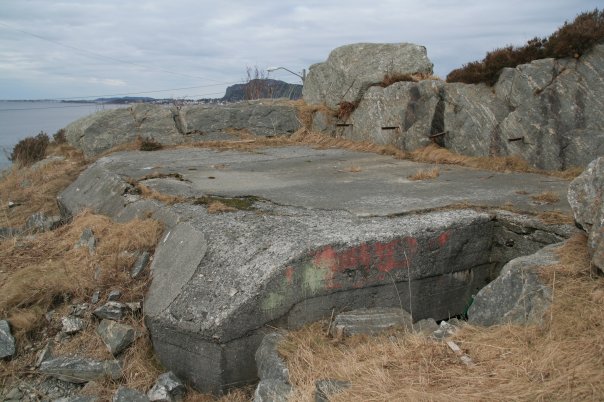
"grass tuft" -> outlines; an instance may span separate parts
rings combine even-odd
[[[439,176],[440,174],[440,170],[438,167],[436,167],[425,169],[421,169],[417,171],[413,174],[407,177],[411,180],[416,181],[432,179],[433,179]]]
[[[560,197],[555,193],[550,191],[546,191],[541,193],[540,194],[531,196],[531,199],[535,201],[536,202],[543,204],[551,204],[556,203],[560,201]]]

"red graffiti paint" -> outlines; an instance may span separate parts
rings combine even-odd
[[[293,282],[294,273],[294,269],[292,266],[288,266],[285,270],[285,276],[288,283],[288,284],[292,284]]]
[[[446,231],[440,234],[438,238],[438,242],[440,247],[444,247],[447,244],[450,237],[450,231]]]

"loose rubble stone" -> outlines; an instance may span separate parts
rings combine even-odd
[[[53,359],[42,362],[40,366],[40,372],[54,377],[61,380],[74,383],[82,383],[107,377],[116,380],[120,378],[122,374],[119,362],[115,360],[101,361],[91,359],[76,357],[58,357]]]
[[[559,263],[558,256],[553,252],[558,245],[552,245],[546,247],[534,254],[513,259],[504,266],[499,276],[476,294],[473,303],[468,310],[468,322],[475,325],[487,326],[510,323],[517,324],[538,324],[542,322],[543,316],[551,302],[552,290],[541,278],[538,272],[538,268]]]
[[[113,301],[109,301],[102,306],[94,310],[93,314],[101,319],[107,319],[117,321],[121,320],[124,316],[126,312],[127,306],[121,303]]]
[[[21,230],[16,228],[4,227],[0,227],[0,238],[7,238],[17,236],[21,234]]]
[[[79,304],[76,304],[71,306],[71,315],[75,316],[76,317],[84,317],[88,311],[90,306],[88,303],[83,303]]]
[[[62,331],[67,334],[74,334],[83,330],[86,326],[86,322],[80,318],[68,316],[61,319],[62,323]]]
[[[108,296],[108,301],[114,301],[118,300],[121,296],[121,291],[117,290],[111,290]]]
[[[331,331],[333,336],[338,336],[342,335],[347,336],[358,334],[376,334],[385,330],[396,327],[404,327],[408,329],[412,329],[412,318],[410,314],[404,310],[399,308],[375,308],[371,309],[361,309],[339,314],[335,317]]]
[[[329,402],[329,396],[343,391],[351,386],[351,384],[349,381],[345,381],[332,379],[323,379],[321,380],[317,380],[315,384],[316,389],[315,392],[315,402]]]
[[[100,300],[100,291],[98,290],[96,290],[91,297],[91,304],[97,304]]]
[[[18,387],[14,387],[5,395],[4,396],[5,400],[19,400],[22,398],[23,394],[21,391]]]
[[[96,239],[93,233],[91,228],[85,228],[82,233],[81,237],[80,238],[76,244],[76,247],[87,247],[89,251],[90,254],[94,254],[96,247]]]
[[[133,266],[130,274],[131,278],[136,278],[141,275],[143,271],[147,265],[150,259],[150,253],[147,251],[143,251],[138,257]]]
[[[575,220],[588,234],[588,245],[592,258],[593,264],[604,272],[604,157],[600,157],[590,163],[584,172],[570,183],[568,193],[568,199],[574,214]]]
[[[116,391],[112,399],[112,402],[148,402],[149,398],[145,394],[133,389],[121,387]]]
[[[291,393],[292,389],[291,385],[288,384],[276,379],[266,379],[260,381],[254,393],[254,397],[253,402],[287,402],[289,394]]]
[[[38,353],[35,366],[38,367],[45,361],[51,359],[53,354],[54,347],[54,343],[51,339],[45,346],[42,350]]]
[[[439,326],[436,321],[432,318],[428,318],[419,321],[413,324],[413,326],[414,330],[428,336],[428,335],[432,335],[435,331],[439,329]]]
[[[284,340],[284,336],[279,333],[270,333],[265,335],[259,347],[256,352],[255,358],[258,369],[258,375],[261,380],[271,379],[281,381],[285,383],[289,383],[289,372],[286,364],[277,351],[277,347],[280,342]]]
[[[445,321],[441,321],[436,330],[432,333],[432,337],[439,340],[442,340],[453,335],[458,330],[458,326],[454,325],[457,321],[450,320],[449,322]]]
[[[11,333],[10,328],[8,321],[4,320],[0,320],[0,359],[11,357],[15,354],[15,340]]]
[[[134,328],[128,325],[118,323],[111,320],[103,319],[96,330],[105,344],[113,355],[117,355],[131,345],[135,338],[135,332]]]
[[[38,212],[31,215],[26,221],[25,226],[26,230],[33,231],[41,231],[39,232],[48,231],[54,229],[60,225],[61,221],[61,216],[48,216],[42,212]]]
[[[147,394],[150,401],[170,402],[182,400],[186,389],[183,383],[171,372],[167,372],[160,375],[151,389]]]

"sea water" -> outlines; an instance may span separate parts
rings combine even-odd
[[[53,134],[70,123],[80,118],[104,109],[114,109],[126,105],[113,105],[90,103],[69,103],[54,101],[0,101],[0,170],[9,167],[11,163],[8,158],[15,144],[24,138],[37,135],[42,131],[48,134],[51,139]]]

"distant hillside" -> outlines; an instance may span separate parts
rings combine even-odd
[[[233,85],[228,87],[222,100],[226,102],[232,102],[244,100],[264,98],[281,98],[298,99],[302,97],[302,85],[287,83],[279,80],[265,79],[255,79],[246,83]]]

